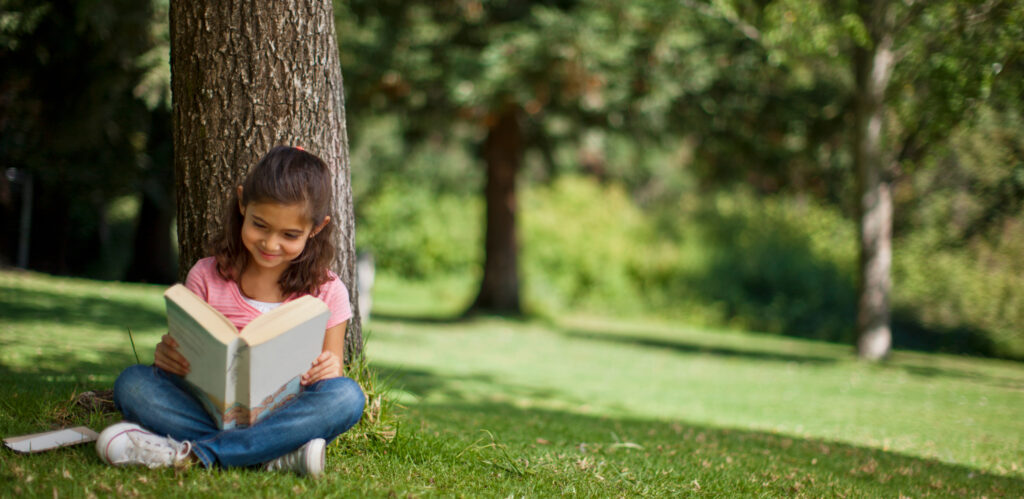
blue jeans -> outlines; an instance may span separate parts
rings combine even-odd
[[[251,427],[223,431],[219,429],[200,403],[187,390],[183,379],[153,366],[135,365],[123,371],[114,383],[114,403],[128,421],[132,421],[157,434],[192,443],[192,451],[207,467],[217,464],[223,467],[251,466],[266,462],[295,450],[314,438],[323,438],[329,442],[359,422],[366,399],[358,384],[348,377],[322,380],[307,387],[292,401]]]

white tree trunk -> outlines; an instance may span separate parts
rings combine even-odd
[[[856,92],[854,161],[857,174],[859,201],[860,263],[857,332],[858,356],[870,360],[878,360],[889,354],[892,342],[890,326],[890,308],[893,207],[890,180],[887,175],[883,150],[884,97],[892,74],[894,59],[889,2],[885,0],[861,3],[861,16],[872,38],[872,46],[855,48],[854,60],[856,81]]]

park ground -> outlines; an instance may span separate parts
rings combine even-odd
[[[492,318],[455,320],[472,287],[465,281],[410,283],[379,278],[372,317],[366,324],[366,352],[377,392],[387,387],[383,425],[359,427],[329,447],[327,475],[319,480],[250,470],[115,469],[102,465],[89,445],[24,456],[0,450],[0,495],[59,496],[251,495],[272,496],[300,493],[328,496],[592,496],[1021,497],[1024,485],[1024,365],[1008,361],[904,351],[877,365],[856,361],[850,346],[745,332],[700,329],[674,322],[577,316],[530,320]],[[82,392],[109,389],[119,371],[137,360],[149,362],[165,322],[160,286],[69,279],[15,271],[0,271],[0,435],[34,433],[63,425],[86,424],[98,430],[118,416],[78,405]]]

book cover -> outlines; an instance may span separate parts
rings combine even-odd
[[[179,344],[179,350],[190,363],[190,371],[185,377],[193,392],[221,429],[229,429],[254,424],[296,396],[301,389],[299,378],[322,351],[329,310],[321,300],[311,296],[303,296],[259,316],[239,332],[227,318],[179,283],[165,293],[169,332]]]

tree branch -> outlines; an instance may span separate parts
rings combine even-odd
[[[763,45],[761,33],[757,28],[741,19],[738,15],[720,11],[709,4],[699,3],[692,0],[682,0],[680,4],[708,17],[724,21],[730,25],[744,36],[760,45]]]

